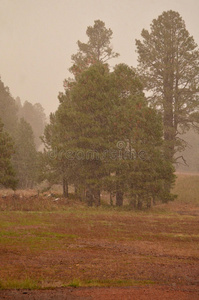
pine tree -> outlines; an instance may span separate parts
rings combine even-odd
[[[13,168],[11,159],[14,152],[13,142],[10,136],[3,129],[3,124],[0,119],[0,185],[1,185],[7,188],[11,188],[14,190],[16,189],[17,181],[15,175],[14,169]]]
[[[111,41],[113,33],[111,29],[107,29],[104,22],[100,20],[95,20],[93,27],[88,25],[86,33],[89,39],[87,43],[83,43],[79,41],[77,42],[79,50],[76,54],[72,55],[72,59],[73,63],[72,67],[69,70],[76,76],[93,64],[101,62],[101,63],[105,63],[111,59],[119,56],[119,54],[114,52],[111,46]]]
[[[32,129],[30,125],[23,118],[22,117],[17,125],[15,139],[15,146],[14,165],[17,173],[17,177],[19,181],[19,186],[22,188],[32,188],[34,184],[36,179],[37,169],[37,154],[34,141],[34,137]]]
[[[4,83],[0,80],[0,117],[4,125],[6,131],[13,137],[14,137],[17,120],[17,106],[15,101],[12,97],[11,95],[8,87],[5,87]]]
[[[26,101],[25,102],[22,106],[19,97],[17,100],[18,110],[18,114],[19,118],[23,118],[25,121],[31,125],[33,131],[35,144],[37,149],[42,145],[41,137],[43,134],[46,123],[46,116],[44,112],[44,110],[40,103],[31,104],[30,102]]]
[[[116,131],[115,136],[117,136],[119,151],[119,158],[115,164],[116,180],[116,202],[119,206],[123,204],[123,196],[125,192],[136,206],[141,206],[145,201],[149,206],[149,201],[153,198],[158,198],[166,202],[174,197],[168,192],[163,193],[164,185],[167,181],[172,185],[174,181],[173,168],[169,161],[165,161],[161,151],[162,147],[162,128],[160,115],[153,109],[149,108],[143,93],[143,87],[141,82],[134,69],[130,68],[126,65],[120,63],[115,69],[112,75],[114,79],[115,90],[117,94],[115,111],[116,117],[115,123],[116,125]],[[165,177],[168,172],[169,176]]]
[[[175,162],[174,156],[176,151],[183,150],[185,145],[180,135],[184,133],[192,126],[197,126],[198,118],[195,117],[199,107],[198,89],[199,85],[199,52],[197,46],[192,37],[187,30],[184,22],[178,12],[172,10],[163,13],[157,18],[152,21],[150,32],[146,30],[142,31],[142,41],[136,39],[137,50],[138,54],[139,70],[144,82],[146,90],[150,92],[149,103],[161,111],[162,113],[164,136],[164,155],[166,159]]]

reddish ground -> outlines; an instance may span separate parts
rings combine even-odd
[[[95,300],[168,300],[199,300],[199,288],[187,286],[176,287],[164,286],[147,286],[145,287],[137,287],[115,288],[112,287],[108,288],[68,288],[59,288],[52,290],[36,290],[38,291],[20,290],[0,291],[0,299],[19,300],[23,300],[27,299],[34,300]]]
[[[8,277],[12,279],[23,279],[23,273],[30,274],[30,278],[36,278],[43,289],[38,290],[18,289],[0,290],[0,299],[18,300],[22,299],[48,300],[52,299],[59,300],[88,300],[92,299],[101,300],[121,300],[125,299],[146,300],[199,300],[199,294],[199,214],[198,206],[174,203],[168,206],[168,213],[151,211],[150,213],[98,209],[84,207],[79,204],[66,206],[66,213],[59,210],[42,213],[33,213],[28,210],[28,203],[18,199],[17,205],[23,203],[23,214],[12,212],[2,212],[1,219],[4,225],[2,239],[0,246],[0,282]],[[92,287],[69,287],[70,282],[75,285],[74,279],[78,280],[77,285],[85,284],[89,285],[89,279]],[[0,201],[0,207],[5,210],[9,199]],[[42,201],[48,209],[49,202]],[[13,209],[19,209],[14,202]],[[110,287],[103,287],[103,284],[110,285]],[[35,200],[35,207],[39,203]],[[132,282],[128,284],[129,278]],[[11,234],[13,229],[15,234]],[[31,243],[35,241],[35,245]]]

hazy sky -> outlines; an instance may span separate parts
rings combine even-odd
[[[59,91],[63,91],[63,80],[69,76],[68,68],[71,66],[71,55],[77,52],[77,40],[87,42],[86,30],[89,25],[93,26],[95,20],[99,19],[105,22],[106,27],[112,29],[113,33],[112,45],[115,51],[120,53],[120,57],[109,63],[112,65],[122,62],[126,63],[131,66],[136,66],[137,56],[135,52],[135,39],[140,37],[141,30],[145,28],[149,29],[151,21],[156,18],[163,12],[171,9],[179,12],[186,24],[188,30],[199,45],[199,0],[69,0],[0,0],[0,76],[5,85],[9,87],[12,95],[15,99],[18,95],[23,102],[26,100],[32,103],[40,102],[45,109],[47,114],[55,111],[59,103],[57,97]]]

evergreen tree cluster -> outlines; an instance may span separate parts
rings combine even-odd
[[[126,196],[133,206],[140,208],[144,205],[150,206],[152,201],[158,198],[166,202],[172,198],[171,194],[165,192],[165,183],[174,183],[173,168],[169,161],[165,160],[161,151],[162,143],[162,130],[161,117],[156,110],[149,107],[143,93],[142,84],[136,74],[135,70],[124,64],[117,65],[111,73],[106,64],[98,62],[81,73],[71,87],[67,89],[65,93],[59,96],[60,104],[55,114],[51,114],[50,124],[45,127],[44,141],[48,151],[52,177],[57,172],[62,179],[64,193],[68,192],[65,184],[74,184],[79,192],[84,191],[83,195],[89,204],[100,205],[100,197],[101,191],[107,191],[116,197],[116,205],[121,206]]]
[[[68,196],[68,186],[73,183],[77,196],[85,199],[89,205],[100,205],[102,191],[110,192],[110,204],[114,199],[117,206],[122,206],[126,198],[134,208],[149,207],[158,200],[165,202],[175,199],[171,192],[175,180],[174,169],[175,162],[180,158],[185,161],[181,153],[186,147],[184,136],[189,129],[199,131],[199,99],[198,95],[199,87],[199,49],[186,28],[185,23],[177,12],[167,11],[152,21],[150,31],[143,29],[141,35],[143,40],[136,40],[138,59],[138,66],[137,70],[125,64],[119,64],[111,69],[108,64],[109,60],[119,56],[111,47],[112,30],[105,27],[105,23],[100,20],[94,21],[94,25],[88,27],[86,33],[88,37],[87,43],[77,41],[78,49],[77,53],[72,55],[72,65],[70,71],[73,77],[64,80],[65,91],[58,96],[59,106],[56,112],[50,115],[50,122],[45,127],[45,115],[42,106],[38,103],[34,105],[26,101],[22,106],[19,98],[15,101],[11,96],[9,91],[0,80],[0,114],[5,130],[13,137],[14,144],[0,124],[1,155],[0,160],[0,185],[15,187],[14,169],[21,187],[33,186],[38,177],[38,167],[40,181],[46,178],[52,183],[62,183],[64,196]],[[45,145],[45,153],[37,153],[36,149],[41,145],[40,137],[44,131],[42,139]],[[14,166],[13,170],[11,163],[11,158]]]
[[[63,191],[67,194],[67,183],[74,183],[77,191],[83,188],[88,199],[100,204],[100,190],[106,190],[116,197],[116,205],[122,205],[125,194],[130,200],[133,206],[141,208],[144,202],[148,205],[158,197],[164,202],[173,199],[171,192],[174,181],[174,164],[177,152],[184,150],[186,144],[181,137],[190,127],[197,128],[198,120],[199,53],[196,44],[186,29],[185,23],[177,12],[169,11],[164,13],[151,23],[151,31],[143,30],[142,35],[143,41],[136,40],[139,64],[137,71],[123,64],[117,65],[111,73],[106,62],[120,54],[114,52],[111,46],[112,30],[106,28],[104,23],[99,20],[95,21],[93,27],[89,26],[86,31],[88,38],[88,43],[77,42],[79,51],[71,57],[73,63],[70,71],[74,75],[74,79],[69,78],[64,81],[65,93],[60,93],[59,97],[60,105],[56,113],[51,115],[50,124],[45,128],[44,140],[48,150],[55,154],[48,166],[51,170],[51,176],[57,172],[63,181]],[[145,98],[143,90],[149,91],[149,97]],[[114,159],[104,153],[115,154]],[[87,157],[88,153],[92,155],[92,159]]]
[[[6,187],[16,189],[16,187],[25,188],[31,188],[37,180],[37,176],[38,172],[37,168],[38,154],[36,149],[41,145],[41,141],[40,137],[43,133],[45,125],[45,115],[42,106],[38,103],[34,105],[26,101],[23,106],[19,98],[15,100],[10,93],[9,88],[5,87],[3,82],[0,79],[0,145],[1,149],[0,154],[0,185]]]

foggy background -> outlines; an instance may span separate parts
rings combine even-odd
[[[196,43],[199,43],[199,28],[198,24],[199,0],[193,0],[77,0],[0,0],[0,76],[5,85],[9,87],[12,95],[15,99],[18,95],[24,103],[26,100],[32,103],[39,102],[45,109],[46,114],[53,112],[57,109],[59,103],[57,97],[59,91],[63,91],[63,80],[72,75],[67,71],[71,64],[71,55],[77,52],[77,40],[87,42],[86,30],[88,26],[94,26],[94,20],[101,19],[105,24],[106,28],[111,28],[113,32],[112,46],[115,51],[120,53],[120,57],[110,61],[111,66],[121,62],[127,63],[128,65],[136,67],[137,63],[137,55],[135,52],[135,38],[140,39],[142,28],[149,28],[153,19],[158,17],[163,11],[172,9],[179,12],[186,24],[188,31],[194,38]]]

